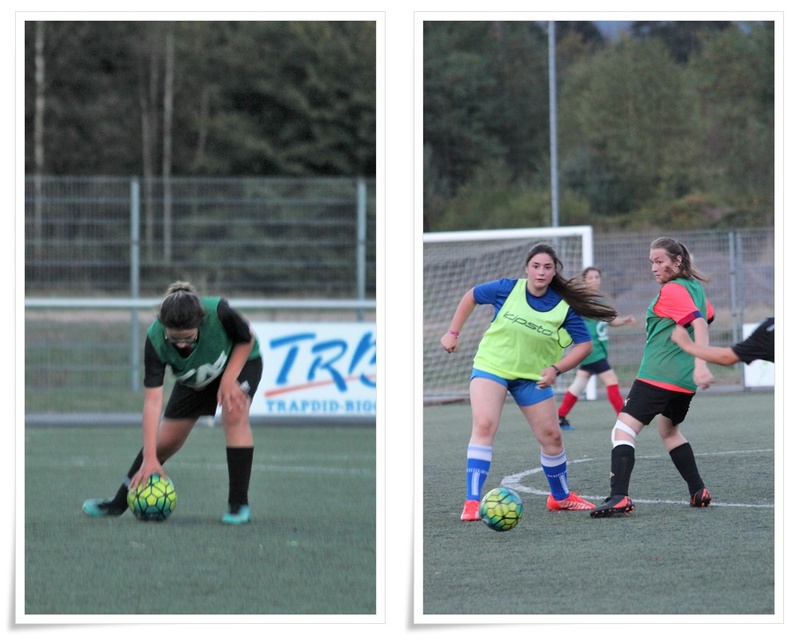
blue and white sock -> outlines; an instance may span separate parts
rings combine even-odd
[[[492,446],[468,445],[466,468],[466,500],[480,500],[483,485],[488,475],[491,463],[492,451]]]
[[[543,453],[540,454],[540,459],[543,471],[548,481],[551,492],[556,500],[562,500],[568,497],[570,493],[568,488],[567,475],[567,464],[565,451],[555,456],[549,456]]]

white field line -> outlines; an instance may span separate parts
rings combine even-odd
[[[507,476],[503,478],[501,485],[511,488],[520,493],[545,496],[549,495],[549,490],[541,490],[527,486],[521,482],[526,477],[543,472],[542,468],[538,467]],[[700,454],[696,454],[696,457],[725,456],[758,453],[772,453],[773,449],[750,450],[734,451]],[[724,507],[755,508],[774,508],[774,504],[726,503],[714,502],[709,506]],[[685,500],[680,501],[659,499],[643,499],[636,496],[635,503],[650,504],[686,504]],[[598,458],[585,458],[568,461],[567,465],[596,461]],[[607,495],[600,496],[580,495],[584,498],[597,501],[605,500]],[[663,456],[637,456],[637,460],[650,459],[663,459]]]

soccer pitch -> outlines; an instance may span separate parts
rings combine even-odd
[[[516,406],[507,404],[495,442],[492,467],[483,492],[500,485],[514,488],[522,498],[525,513],[515,529],[497,533],[480,522],[460,522],[464,493],[466,449],[472,420],[467,403],[424,408],[423,443],[424,452],[419,561],[422,575],[417,583],[417,621],[506,621],[585,620],[587,616],[621,616],[631,621],[637,616],[773,615],[776,611],[775,474],[774,393],[753,391],[733,394],[698,393],[682,430],[692,444],[701,474],[712,495],[713,505],[702,510],[689,507],[687,489],[664,449],[653,423],[636,438],[636,463],[630,489],[637,510],[627,516],[594,520],[585,512],[549,512],[546,507],[547,483],[540,470],[538,445]],[[608,495],[613,412],[601,393],[601,400],[579,402],[569,415],[576,431],[564,432],[570,488],[597,504]]]
[[[34,427],[25,430],[24,565],[24,614],[52,622],[54,616],[197,615],[308,615],[363,616],[376,614],[376,451],[374,426],[336,426],[254,427],[256,445],[250,492],[253,521],[245,526],[225,526],[220,520],[228,499],[224,436],[221,429],[197,426],[182,450],[164,465],[177,491],[177,507],[166,522],[140,522],[129,512],[117,518],[90,519],[80,511],[84,499],[113,495],[141,445],[141,428],[122,427]]]

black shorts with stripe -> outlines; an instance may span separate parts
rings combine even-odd
[[[221,375],[204,388],[199,390],[179,384],[175,384],[164,412],[164,418],[171,419],[184,419],[189,418],[196,419],[202,416],[214,416],[217,409],[217,395],[222,376]],[[248,394],[253,398],[259,385],[263,369],[263,359],[259,357],[247,361],[238,377],[240,383],[247,382],[249,386]]]
[[[637,379],[633,383],[622,411],[645,425],[649,424],[659,413],[670,419],[675,426],[682,423],[687,415],[690,403],[695,394],[688,392],[681,392],[663,389]]]

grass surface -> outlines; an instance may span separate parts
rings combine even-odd
[[[27,428],[25,435],[25,614],[376,614],[375,435],[374,428],[307,426],[255,428],[256,446],[250,493],[253,522],[244,526],[225,526],[220,521],[227,502],[227,472],[222,429],[197,426],[182,449],[164,467],[176,486],[178,500],[175,512],[163,523],[141,523],[129,513],[110,519],[89,519],[80,512],[84,499],[113,495],[141,445],[141,431],[135,428]]]
[[[692,444],[701,474],[714,500],[711,507],[699,510],[688,506],[688,490],[661,444],[654,423],[637,437],[636,462],[630,489],[637,510],[622,518],[591,519],[587,512],[549,512],[546,507],[547,483],[540,471],[538,445],[516,406],[507,404],[494,445],[492,467],[483,492],[500,485],[513,487],[522,497],[525,512],[517,528],[497,533],[481,523],[459,521],[464,498],[465,458],[472,417],[468,404],[425,407],[424,415],[421,612],[425,616],[491,616],[494,621],[513,615],[547,615],[774,614],[775,605],[774,411],[772,392],[697,395],[682,430]],[[578,403],[569,416],[577,430],[563,433],[567,453],[570,488],[598,505],[607,496],[613,414],[601,391],[598,401]]]

